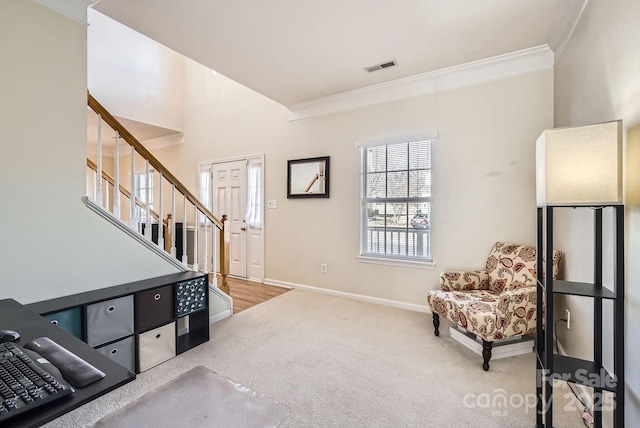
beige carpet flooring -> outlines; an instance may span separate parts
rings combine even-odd
[[[299,290],[294,290],[213,325],[209,342],[138,375],[136,380],[48,424],[48,428],[89,426],[108,414],[196,366],[202,366],[288,406],[293,414],[280,426],[285,428],[314,427],[366,428],[377,427],[535,427],[535,358],[534,353],[492,361],[490,372],[481,370],[481,357],[452,340],[448,335],[448,325],[443,321],[439,338],[434,337],[431,315]],[[554,426],[563,428],[582,427],[579,410],[563,410],[568,389],[556,389],[557,400],[554,410]],[[180,426],[180,416],[176,415],[176,426]],[[219,404],[212,397],[211,406]]]

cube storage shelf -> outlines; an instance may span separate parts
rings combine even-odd
[[[48,319],[53,324],[82,340],[136,374],[144,371],[209,340],[208,280],[207,274],[189,271],[76,294],[30,304],[26,307]]]

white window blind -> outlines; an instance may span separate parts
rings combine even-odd
[[[362,159],[361,170],[362,174],[361,191],[361,256],[431,262],[432,258],[431,243],[431,151],[432,139],[406,139],[401,142],[397,139],[391,144],[364,145],[361,149]]]

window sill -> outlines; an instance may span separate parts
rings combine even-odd
[[[393,266],[415,268],[419,269],[423,269],[434,270],[436,265],[434,262],[427,262],[408,260],[395,259],[383,258],[364,256],[356,256],[357,260],[362,263],[376,264]]]

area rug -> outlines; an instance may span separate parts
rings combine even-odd
[[[285,405],[263,395],[258,394],[229,379],[225,378],[202,366],[197,366],[153,391],[146,394],[95,423],[93,427],[134,427],[138,428],[151,427],[155,428],[170,427],[197,427],[258,428],[277,427],[290,415],[291,410]]]

